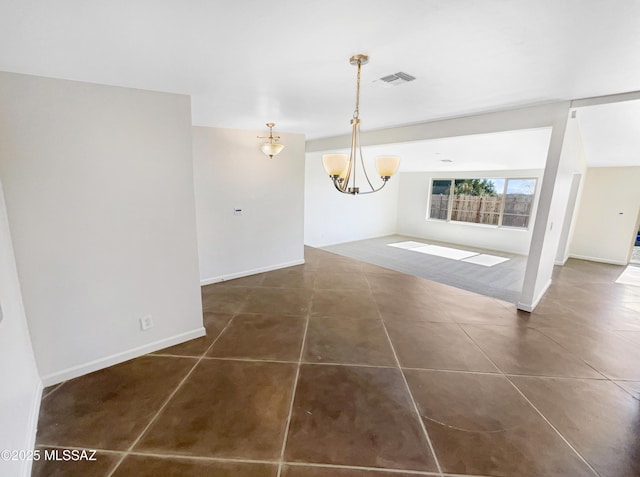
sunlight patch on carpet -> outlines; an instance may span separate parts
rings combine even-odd
[[[477,252],[473,252],[445,247],[433,245],[428,245],[416,248],[410,250],[418,252],[424,253],[450,259],[459,260],[477,255]]]
[[[427,244],[413,241],[405,241],[403,242],[399,242],[391,244],[387,244],[390,246],[403,249],[411,249],[424,246]]]
[[[414,241],[404,241],[386,245],[398,248],[455,260],[460,260],[469,263],[489,267],[508,261],[510,258],[501,257],[464,250],[435,245],[431,245]]]
[[[485,254],[480,254],[475,256],[463,259],[463,261],[468,263],[472,263],[489,267],[505,262],[509,260],[508,258],[496,256]]]

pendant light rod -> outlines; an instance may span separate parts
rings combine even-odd
[[[350,58],[350,64],[357,65],[357,76],[356,99],[356,103],[353,118],[359,118],[359,111],[360,93],[361,71],[361,66],[368,63],[369,57],[363,54],[358,54],[360,55],[355,55]]]

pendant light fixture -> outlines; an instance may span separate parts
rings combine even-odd
[[[263,139],[269,139],[261,145],[261,149],[263,153],[271,158],[279,153],[283,150],[285,146],[276,142],[281,138],[278,136],[273,136],[272,128],[276,125],[272,122],[270,122],[265,124],[269,129],[269,137],[264,137],[258,136],[258,138]]]
[[[369,179],[364,163],[360,138],[360,129],[359,106],[360,88],[361,66],[368,63],[368,55],[359,54],[350,57],[350,64],[357,66],[357,83],[355,108],[351,122],[352,130],[350,155],[333,153],[323,155],[322,159],[324,168],[332,180],[335,187],[339,192],[352,195],[373,193],[383,188],[399,166],[399,158],[395,156],[377,156],[376,161],[376,169],[383,182],[378,188],[374,187]],[[370,190],[360,191],[360,187],[356,186],[356,172],[358,155],[362,171]]]

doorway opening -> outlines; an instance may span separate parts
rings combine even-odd
[[[630,260],[630,264],[640,266],[640,227],[639,227],[636,233],[635,243],[633,249]]]

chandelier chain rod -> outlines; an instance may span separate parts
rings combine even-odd
[[[360,97],[361,65],[361,61],[362,60],[358,59],[357,66],[357,78],[356,99],[356,103],[354,113],[352,117],[356,119],[359,118],[359,101]]]

